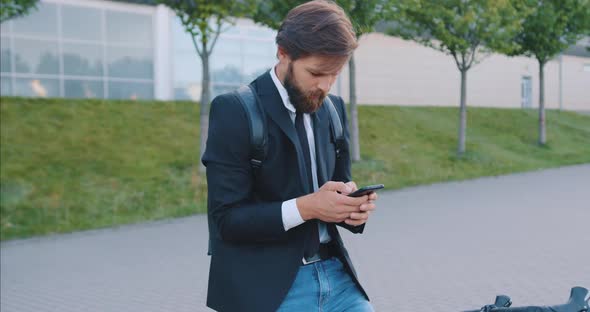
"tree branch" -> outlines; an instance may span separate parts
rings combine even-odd
[[[212,43],[211,44],[208,51],[206,52],[210,55],[222,31],[222,19],[218,17],[217,20],[217,28],[215,31]]]
[[[484,60],[492,55],[491,53],[486,53],[482,52],[477,54],[479,55],[477,56],[481,56],[481,58],[477,60],[474,61],[474,65],[478,64]]]
[[[476,42],[476,44],[472,46],[472,47],[468,63],[467,68],[468,70],[471,67],[474,62],[476,56],[475,54],[479,45],[479,42]]]
[[[195,38],[196,37],[195,34],[191,33],[191,38],[194,46],[197,52],[200,57],[203,57],[203,53],[199,47],[199,46]]]
[[[451,51],[451,55],[452,55],[455,61],[458,68],[459,69],[461,69],[461,66],[457,57],[456,51],[452,50],[454,51]]]
[[[461,52],[461,65],[460,70],[464,70],[466,69],[465,67],[466,61],[465,56],[465,52]]]

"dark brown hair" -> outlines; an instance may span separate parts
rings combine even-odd
[[[342,8],[330,1],[320,0],[315,0],[300,5],[290,10],[280,27],[277,34],[276,41],[277,45],[283,49],[289,56],[292,60],[311,55],[336,56],[347,57],[351,55],[358,45],[352,25]]]

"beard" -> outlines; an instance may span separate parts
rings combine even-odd
[[[328,95],[321,90],[305,92],[299,87],[293,74],[293,67],[290,62],[287,73],[284,80],[284,86],[287,91],[290,101],[298,112],[310,114],[318,110],[322,104],[324,99]]]

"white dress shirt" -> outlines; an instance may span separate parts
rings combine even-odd
[[[310,152],[311,167],[313,186],[313,191],[315,192],[319,189],[317,176],[317,168],[315,143],[312,120],[309,114],[304,114],[304,124],[307,136]],[[291,199],[282,203],[282,218],[285,231],[300,225],[305,222],[302,218],[296,204],[296,199]],[[282,101],[290,116],[293,123],[295,122],[296,114],[296,110],[290,101],[287,91],[278,78],[275,71],[274,66],[270,71],[271,77],[281,97]],[[331,240],[325,222],[318,222],[320,241],[322,243],[326,243]]]

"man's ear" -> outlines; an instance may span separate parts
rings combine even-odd
[[[277,53],[277,57],[280,63],[281,62],[288,62],[290,59],[289,55],[287,53],[283,47],[279,46],[278,45]]]

